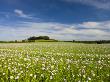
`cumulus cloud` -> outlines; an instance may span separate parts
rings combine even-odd
[[[33,18],[29,15],[25,14],[22,10],[16,9],[15,8],[14,12],[17,16],[25,18],[31,19]]]
[[[93,6],[97,8],[104,9],[109,9],[110,7],[110,0],[62,0],[64,1],[71,2],[69,3],[74,2],[81,3],[87,5]]]
[[[102,30],[100,29],[105,30],[110,30],[110,21],[105,21],[103,22],[84,22],[81,24],[79,24],[79,27],[83,28],[84,30],[84,28],[91,29],[91,28],[94,29],[98,29]]]
[[[99,27],[99,23],[95,22],[85,22],[82,24],[80,25],[86,28],[97,28],[98,25]]]
[[[110,21],[105,21],[103,22],[86,22],[79,24],[64,24],[49,22],[39,22],[41,23],[33,22],[24,22],[20,23],[21,25],[20,27],[20,24],[18,28],[18,26],[16,27],[12,27],[14,28],[7,26],[0,26],[1,27],[0,30],[1,35],[0,36],[1,37],[0,40],[13,40],[18,39],[20,40],[25,39],[31,36],[35,36],[46,35],[59,40],[74,40],[72,39],[79,40],[98,40],[109,39],[110,37]],[[8,30],[9,29],[11,30]]]

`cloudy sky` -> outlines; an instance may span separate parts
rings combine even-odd
[[[46,35],[51,37],[52,38],[60,40],[103,40],[101,39],[106,40],[110,39],[110,0],[0,0],[0,40],[20,40],[28,38],[26,37],[35,36]]]

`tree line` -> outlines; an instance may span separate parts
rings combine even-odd
[[[33,42],[70,42],[77,43],[81,43],[94,44],[103,44],[110,43],[110,40],[102,40],[88,41],[75,41],[77,40],[69,41],[59,41],[54,39],[50,39],[50,37],[48,36],[32,36],[24,40],[18,41],[20,40],[10,41],[0,41],[0,43],[20,43]]]
[[[103,44],[110,43],[110,40],[101,40],[89,41],[77,41],[73,40],[72,42],[77,43],[82,43],[95,44]]]

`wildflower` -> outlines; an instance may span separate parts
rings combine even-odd
[[[52,62],[54,62],[54,58],[52,57],[51,61],[52,59]]]
[[[15,71],[17,71],[16,67],[14,70]]]
[[[24,61],[27,61],[27,58],[24,58]]]
[[[53,66],[52,64],[51,69],[54,69],[54,65]]]
[[[13,79],[15,77],[11,76],[10,75],[10,79]]]
[[[98,63],[100,64],[101,62],[99,59]]]
[[[23,73],[23,71],[19,72],[22,73]]]
[[[5,75],[5,73],[2,74]]]
[[[37,61],[40,59],[36,58],[36,62]]]
[[[42,75],[41,73],[41,77],[44,77],[43,73]]]
[[[67,81],[64,77],[64,82],[68,82]]]
[[[34,78],[36,78],[36,75],[34,75]]]
[[[42,70],[45,70],[44,66],[43,68],[42,66]]]
[[[94,72],[92,75],[95,76]]]
[[[91,80],[90,76],[89,78],[88,76],[88,80]]]
[[[84,78],[87,78],[85,77],[87,76],[83,75]]]
[[[76,77],[74,76],[76,75],[72,74],[73,77]]]
[[[17,79],[15,80],[19,79],[19,76],[18,76],[14,78]]]
[[[12,68],[8,67],[9,70]]]
[[[21,73],[18,73],[18,75],[21,75]]]
[[[32,75],[34,74],[30,74],[30,77],[34,76]]]
[[[50,79],[53,79],[52,75],[51,77],[50,75]]]
[[[106,75],[109,76],[109,74]]]
[[[71,60],[69,59],[65,60],[68,62],[66,63],[71,63]]]

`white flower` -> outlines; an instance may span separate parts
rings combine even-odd
[[[40,59],[36,58],[36,62],[37,61]]]
[[[94,76],[95,76],[94,72],[93,75]]]
[[[53,66],[52,64],[51,69],[54,69],[54,65]]]
[[[101,62],[99,59],[98,63],[100,64]]]
[[[12,68],[8,67],[9,70]]]
[[[5,73],[2,74],[5,75]]]
[[[31,78],[33,75],[34,74],[30,74]]]
[[[83,75],[84,78],[87,78],[85,77],[87,76]]]
[[[27,58],[24,58],[24,61],[27,61]]]
[[[41,77],[44,77],[43,73],[42,75],[41,73]]]
[[[50,75],[50,79],[53,79],[52,75],[51,77]]]
[[[23,73],[23,71],[19,72],[22,73]]]
[[[51,60],[52,60],[53,63],[54,59],[53,56]]]
[[[44,66],[43,68],[42,66],[42,70],[45,70]]]
[[[109,74],[106,75],[109,76]]]
[[[13,79],[15,77],[11,76],[10,75],[10,79]]]
[[[15,78],[15,79],[19,79],[19,76],[18,76],[16,77]]]
[[[18,73],[18,75],[21,75],[21,73]]]
[[[16,67],[14,70],[15,71],[17,71]]]
[[[65,60],[68,62],[66,63],[71,63],[71,60],[69,59]]]
[[[34,75],[34,78],[36,78],[36,75]]]
[[[67,81],[64,77],[64,82],[68,82]]]
[[[90,76],[89,78],[88,76],[88,80],[91,80]]]

